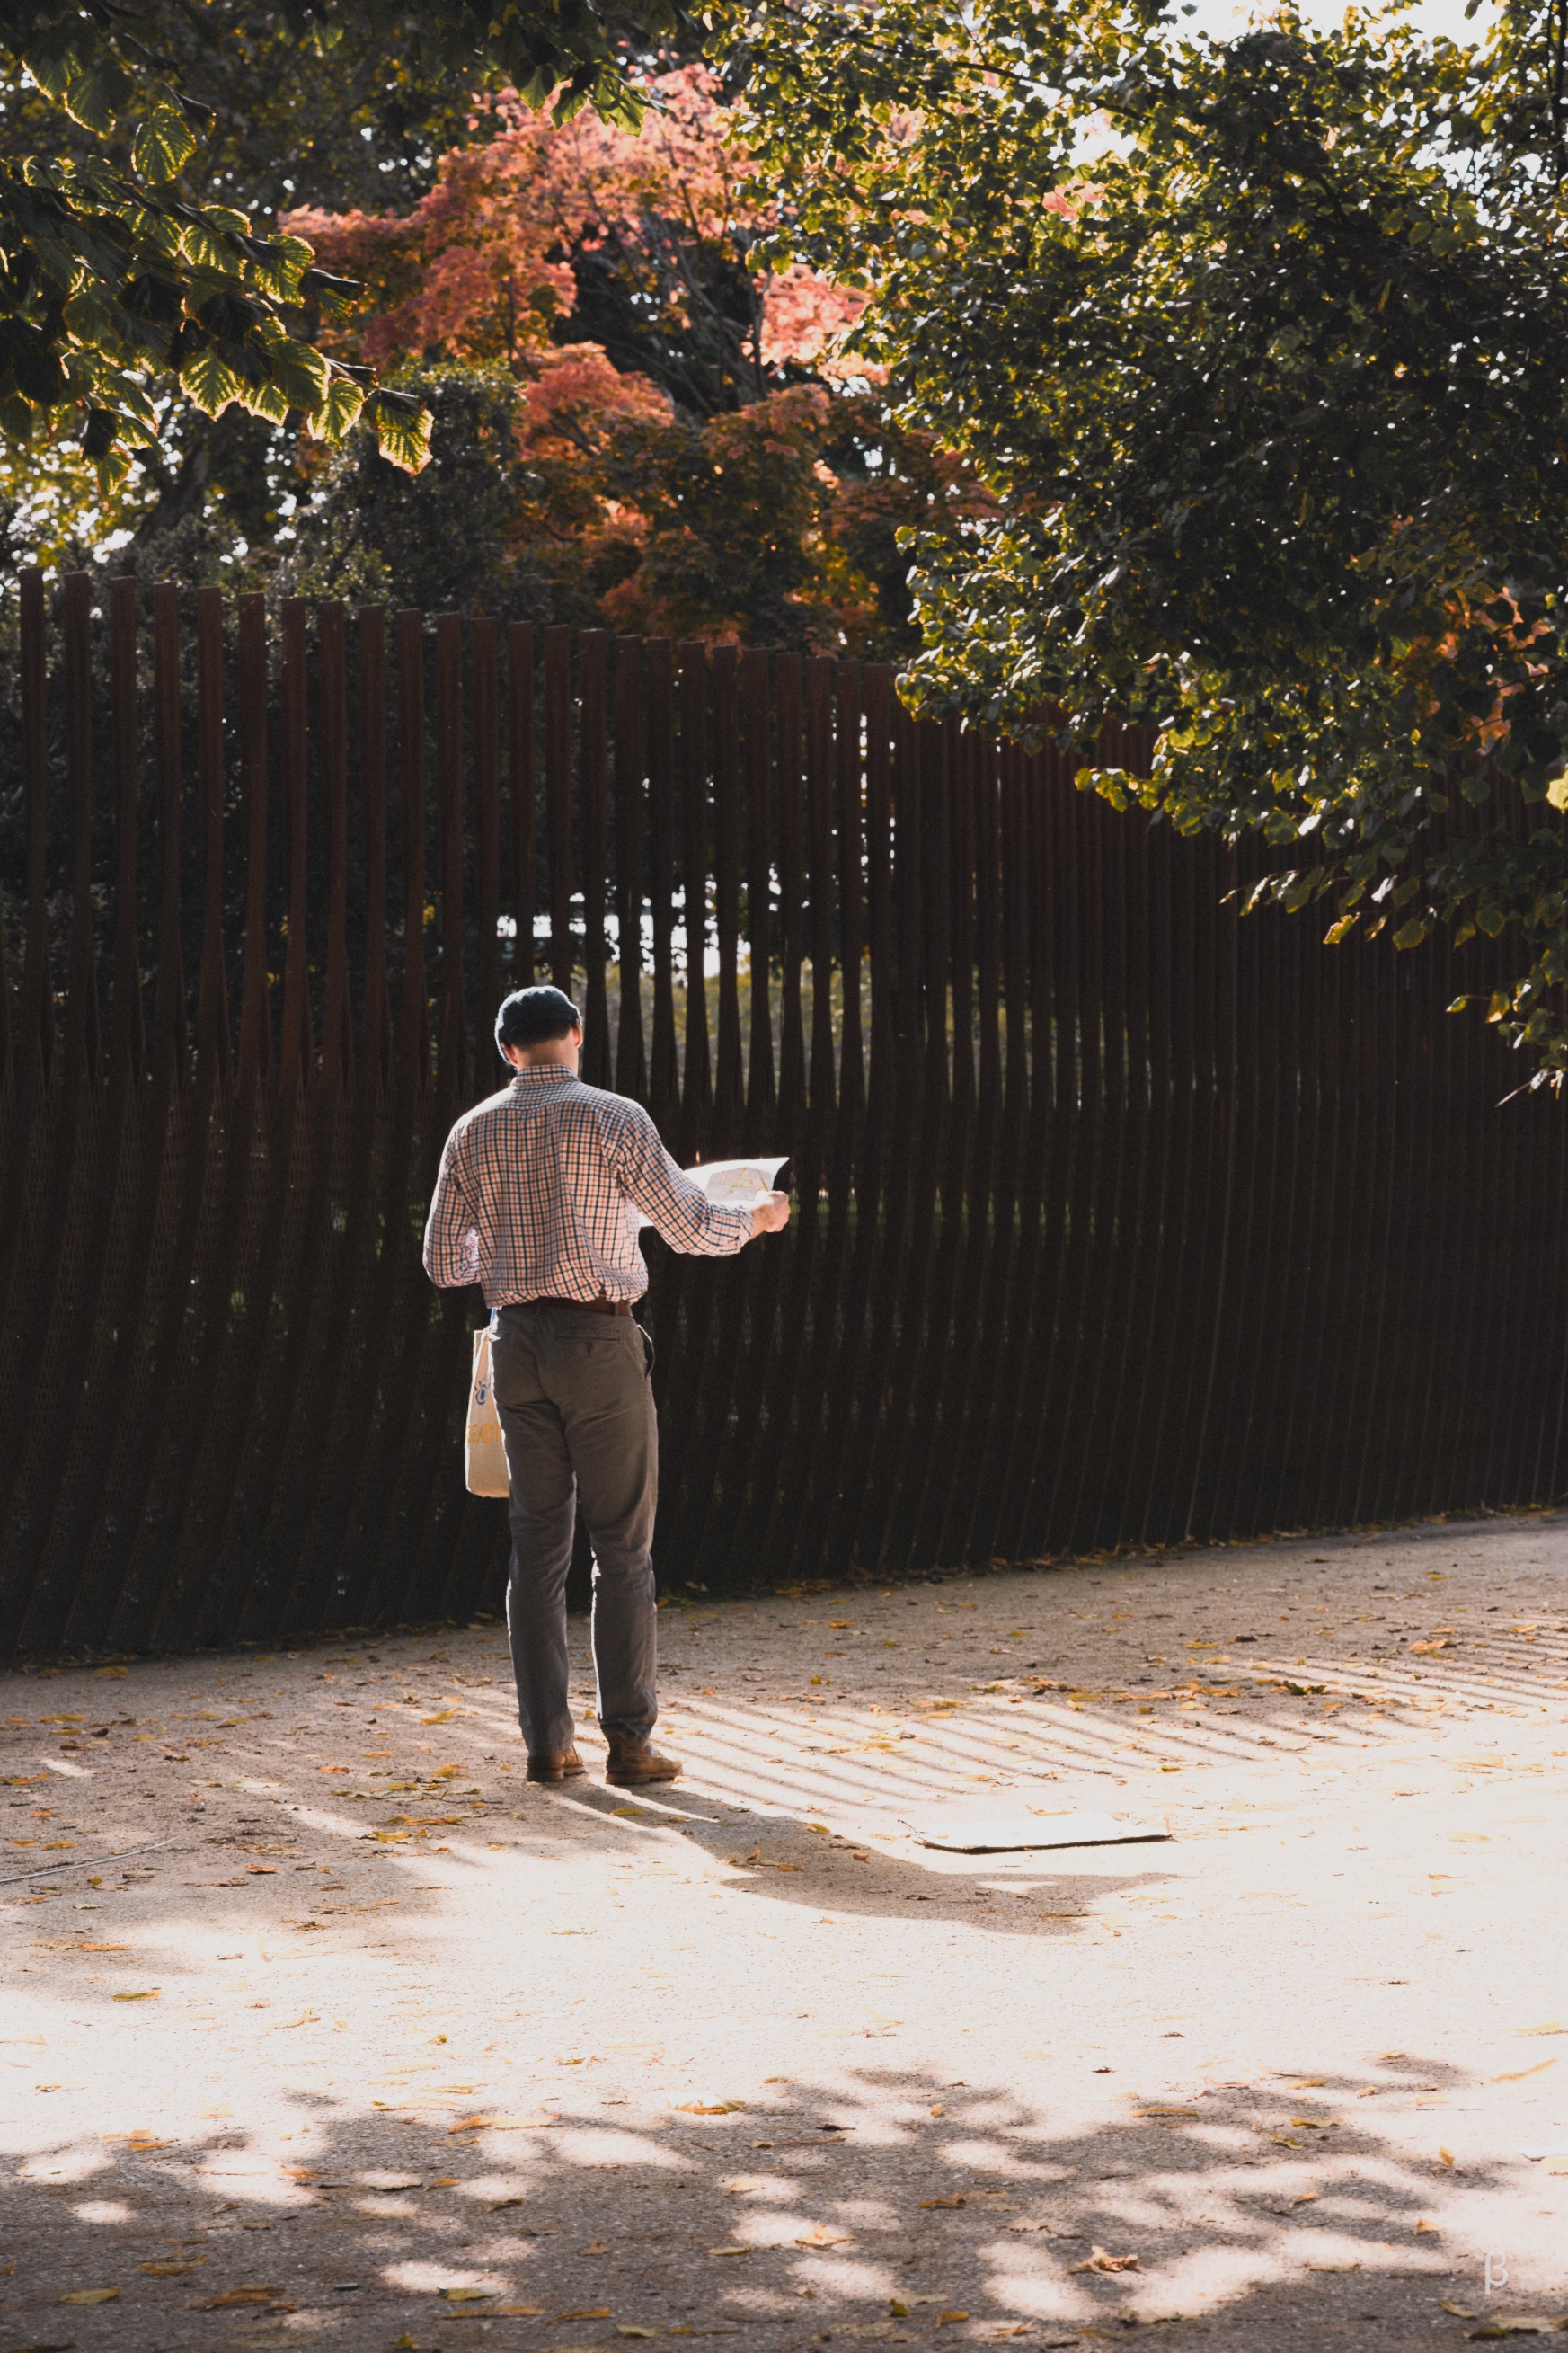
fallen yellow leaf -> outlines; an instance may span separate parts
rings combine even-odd
[[[188,2274],[205,2262],[205,2257],[180,2262],[150,2262],[141,2263],[137,2268],[152,2276],[179,2276]]]
[[[500,2292],[468,2286],[454,2286],[439,2291],[448,2302],[458,2302],[489,2300]]]
[[[115,2002],[129,2002],[160,1998],[162,1988],[156,1988],[137,1991],[124,1991],[114,1994],[111,1998]]]
[[[1197,2120],[1198,2112],[1192,2108],[1164,2105],[1158,2105],[1134,2111],[1135,2116],[1142,2119],[1166,2117]]]
[[[1524,2070],[1506,2073],[1495,2076],[1489,2080],[1494,2083],[1509,2083],[1526,2080],[1555,2066],[1558,2063],[1554,2057]]]
[[[707,2251],[711,2257],[734,2257],[747,2255],[753,2251],[749,2245],[731,2245],[727,2246],[710,2248]]]
[[[954,2308],[941,2312],[937,2317],[937,2326],[966,2321],[970,2316],[967,2310]]]
[[[711,2103],[693,2102],[670,2104],[675,2112],[703,2116],[717,2116],[742,2112],[746,2104],[738,2100],[723,2100]]]
[[[117,2298],[121,2291],[117,2287],[100,2287],[73,2291],[61,2295],[60,2303],[69,2306],[97,2306]]]
[[[962,2207],[965,2202],[964,2193],[958,2193],[949,2197],[928,2199],[918,2201],[921,2208],[925,2209]]]
[[[1426,2218],[1418,2218],[1415,2224],[1415,2230],[1417,2234],[1436,2234],[1439,2226]]]
[[[554,2322],[558,2322],[610,2317],[611,2307],[596,2307],[593,2308],[574,2308],[559,2313],[553,2316]]]
[[[795,2244],[804,2247],[818,2247],[850,2243],[850,2233],[834,2231],[822,2224],[812,2225],[805,2232],[796,2235]]]

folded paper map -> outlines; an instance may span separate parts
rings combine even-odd
[[[788,1155],[708,1162],[687,1169],[683,1173],[706,1192],[710,1199],[720,1207],[752,1208],[773,1190],[775,1178]],[[639,1222],[646,1227],[652,1222],[644,1216]]]

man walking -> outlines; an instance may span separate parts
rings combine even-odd
[[[721,1257],[788,1223],[788,1197],[775,1192],[752,1209],[717,1207],[670,1159],[644,1108],[577,1078],[583,1035],[579,1010],[561,990],[541,985],[514,992],[500,1005],[494,1034],[514,1081],[459,1120],[447,1141],[426,1230],[423,1264],[440,1288],[481,1284],[492,1315],[492,1382],[509,1467],[512,1555],[506,1610],[529,1779],[555,1783],[583,1773],[569,1704],[565,1598],[578,1496],[594,1548],[592,1641],[609,1783],[625,1787],[675,1778],[681,1765],[650,1746],[657,1713],[656,1600],[650,1549],[657,1500],[658,1430],[649,1382],[652,1347],[631,1311],[648,1282],[638,1240],[639,1211],[675,1250]]]

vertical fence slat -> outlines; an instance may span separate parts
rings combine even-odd
[[[518,989],[533,984],[536,965],[535,929],[537,908],[537,790],[535,733],[535,654],[533,624],[510,623],[507,635],[508,794],[511,844],[513,903],[516,925],[511,987]]]
[[[55,1024],[47,913],[47,663],[45,602],[42,573],[31,566],[23,573],[20,588],[20,657],[24,779],[27,816],[27,889],[18,1062],[24,1083],[30,1092],[41,1092],[53,1074]]]
[[[680,647],[679,696],[681,793],[682,904],[686,971],[686,1031],[679,1155],[688,1165],[706,1150],[710,1132],[711,1096],[705,977],[709,860],[707,733],[708,649],[703,644],[688,642]]]
[[[835,1106],[837,1078],[833,1032],[833,972],[835,929],[832,734],[832,702],[835,664],[818,657],[805,664],[805,785],[812,971],[812,1029],[810,1057],[810,1101],[814,1127],[820,1137]]]
[[[405,609],[397,614],[398,758],[400,794],[400,845],[403,872],[403,980],[398,1059],[399,1085],[411,1094],[423,1094],[429,1079],[429,1047],[424,936],[426,796],[426,752],[425,710],[424,616],[416,609]]]
[[[569,995],[573,988],[574,958],[570,923],[574,863],[571,630],[554,625],[546,630],[544,642],[546,849],[549,871],[550,946],[552,984]]]
[[[498,625],[492,617],[477,617],[471,626],[472,716],[475,892],[478,926],[474,1033],[476,1092],[489,1092],[487,1082],[494,1066],[488,1042],[502,992],[500,948],[500,893]]]
[[[779,821],[780,926],[781,941],[779,1115],[782,1134],[793,1134],[805,1099],[805,1057],[801,979],[805,954],[804,934],[805,902],[802,659],[798,654],[780,654],[776,663],[776,760]]]
[[[237,688],[242,818],[245,841],[244,938],[238,1069],[243,1092],[263,1084],[270,1077],[272,1036],[267,929],[268,807],[268,648],[265,598],[258,593],[239,599],[237,635]]]
[[[887,792],[894,869],[888,887],[892,998],[888,1124],[889,1139],[881,1262],[872,1313],[879,1353],[861,1451],[861,1489],[842,1514],[852,1557],[879,1567],[887,1550],[892,1484],[906,1401],[900,1395],[913,1352],[911,1334],[910,1240],[920,1167],[921,1051],[921,915],[920,735],[902,703],[893,701]],[[871,1100],[878,1101],[879,1081],[874,1064]],[[874,810],[877,767],[870,770]]]
[[[464,1000],[463,908],[463,830],[462,625],[458,614],[439,615],[436,623],[437,767],[441,885],[441,1007],[437,1082],[444,1102],[455,1103],[466,1091],[467,1036]]]
[[[281,611],[280,741],[287,892],[287,932],[283,975],[279,1084],[287,1095],[304,1085],[312,1067],[312,1024],[309,987],[309,783],[308,614],[303,599],[287,599]]]
[[[867,664],[864,673],[866,738],[865,804],[867,899],[866,909],[870,993],[869,1083],[872,1092],[890,1087],[893,1073],[894,1029],[893,869],[891,770],[893,686],[891,672],[884,664]]]
[[[833,781],[831,757],[832,660],[815,657],[805,663],[805,832],[813,972],[809,1091],[805,1118],[797,1123],[793,1150],[797,1207],[791,1239],[791,1263],[780,1313],[781,1360],[793,1367],[802,1363],[825,1245],[822,1196],[831,1147],[836,1080],[833,1032]],[[820,1369],[820,1351],[814,1349],[811,1367],[792,1379],[792,1415],[781,1445],[770,1519],[762,1541],[762,1552],[772,1574],[782,1574],[790,1565],[824,1406],[811,1381]]]
[[[364,914],[363,981],[361,1022],[361,1072],[363,1081],[376,1094],[387,1088],[392,1075],[392,1048],[387,983],[387,822],[385,611],[381,606],[360,608],[356,627],[359,813]]]
[[[675,841],[672,649],[668,639],[655,639],[645,648],[646,723],[651,862],[651,913],[653,971],[653,1010],[649,1078],[650,1107],[662,1134],[668,1137],[673,1131],[679,1098],[679,1072],[674,993],[673,941],[675,876]]]
[[[839,950],[842,992],[839,1103],[848,1134],[856,1134],[864,1105],[861,995],[863,941],[864,768],[860,665],[856,662],[839,661],[835,684],[835,745],[837,790],[836,814],[838,855]]]
[[[348,695],[346,609],[340,602],[321,604],[317,617],[321,801],[326,856],[325,960],[320,1077],[323,1092],[330,1097],[347,1090],[353,1077],[353,1038],[348,980]]]
[[[182,942],[181,871],[182,785],[179,601],[174,583],[156,583],[153,594],[153,691],[160,874],[157,965],[153,1010],[153,1072],[160,1088],[180,1087],[185,1079],[188,1038]]]
[[[747,875],[746,928],[750,974],[750,1029],[743,1145],[747,1151],[766,1151],[771,1145],[777,1113],[771,1002],[773,957],[772,948],[771,880],[773,860],[771,702],[770,660],[766,651],[752,649],[742,657],[745,779]]]
[[[138,914],[137,869],[140,755],[138,715],[138,590],[132,576],[113,579],[110,588],[110,728],[115,800],[115,925],[110,1064],[115,1080],[140,1082],[146,1069]]]
[[[712,774],[714,835],[714,899],[718,955],[718,1020],[711,1149],[716,1157],[731,1152],[739,1143],[742,1090],[738,966],[741,832],[738,717],[738,654],[733,645],[715,645],[710,655],[712,706]]]
[[[71,829],[71,911],[65,1029],[65,1070],[74,1082],[89,1082],[98,1076],[100,1051],[92,893],[93,814],[91,584],[85,573],[67,577],[62,596],[66,761]]]
[[[619,966],[619,1003],[615,1072],[616,1092],[640,1097],[647,1091],[641,1002],[642,934],[645,899],[642,808],[645,766],[642,744],[644,700],[643,640],[625,636],[617,640],[616,655],[614,752],[616,913]]]
[[[197,999],[196,1040],[198,1078],[205,1088],[216,1087],[227,1078],[231,1065],[224,913],[224,807],[226,786],[224,740],[224,618],[222,591],[206,587],[196,594],[196,753],[201,818],[203,916]]]
[[[611,1077],[606,985],[606,908],[610,891],[607,837],[607,632],[584,631],[579,643],[580,758],[579,791],[582,809],[584,995],[584,1039],[582,1059],[582,1074],[590,1083],[607,1087]]]

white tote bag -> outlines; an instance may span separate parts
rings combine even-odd
[[[479,1495],[505,1498],[510,1493],[507,1462],[492,1388],[490,1332],[488,1324],[478,1329],[473,1335],[471,1388],[466,1428],[466,1482],[468,1492]]]

